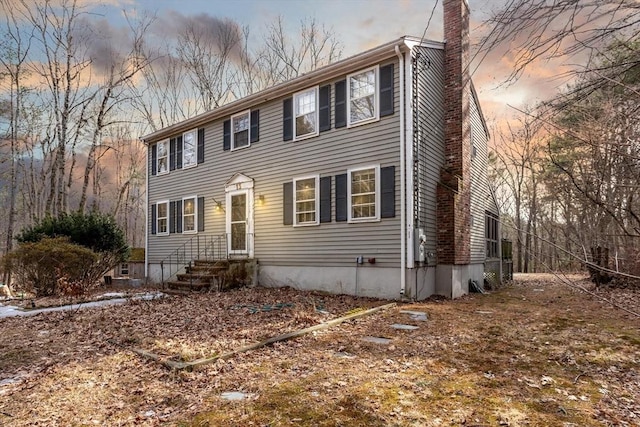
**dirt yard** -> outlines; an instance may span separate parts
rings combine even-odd
[[[363,309],[383,305],[386,301],[300,292],[289,289],[247,289],[221,294],[202,294],[151,301],[132,301],[125,305],[0,320],[0,426],[131,426],[135,425],[228,426],[640,426],[640,318],[598,298],[603,297],[635,313],[640,312],[640,290],[597,290],[598,297],[575,290],[550,276],[519,277],[515,284],[485,295],[473,294],[455,301],[436,299],[417,304],[404,304],[295,339],[245,353],[194,370],[175,372],[130,351],[136,347],[179,361],[210,356]],[[413,318],[400,310],[424,311],[429,319]],[[242,392],[243,400],[225,400],[225,392]],[[407,324],[419,327],[414,330],[393,329],[392,324]],[[391,340],[384,344],[362,340],[367,336]],[[572,277],[583,287],[589,284]]]

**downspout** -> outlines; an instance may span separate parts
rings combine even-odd
[[[406,206],[405,183],[405,124],[404,120],[405,102],[405,86],[404,56],[400,50],[399,45],[395,45],[395,52],[399,59],[400,105],[400,196],[400,200],[401,232],[401,271],[400,298],[404,297],[406,288],[406,252]]]
[[[144,226],[145,234],[145,283],[148,283],[149,278],[148,263],[149,249],[148,251],[149,233],[149,217],[148,219],[149,211],[149,153],[148,151],[150,147],[145,141],[144,143],[147,148],[147,151],[145,156],[146,164],[145,172],[146,176],[145,183],[145,228]]]

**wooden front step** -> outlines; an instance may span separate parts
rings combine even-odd
[[[195,260],[191,266],[186,268],[185,273],[178,274],[175,280],[167,282],[168,288],[177,290],[190,291],[220,290],[224,279],[224,273],[228,270],[229,264],[226,260],[215,261],[199,260]]]

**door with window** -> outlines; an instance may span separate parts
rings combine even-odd
[[[254,211],[253,180],[248,179],[244,180],[240,177],[236,176],[233,182],[227,183],[226,190],[226,229],[228,252],[229,256],[253,257],[253,232],[253,217]]]

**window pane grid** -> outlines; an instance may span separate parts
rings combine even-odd
[[[350,122],[353,123],[375,117],[375,99],[376,81],[375,70],[369,70],[350,77],[349,82],[350,106]]]
[[[184,167],[196,164],[197,161],[196,156],[196,138],[195,131],[191,131],[183,134],[183,167]]]
[[[352,219],[371,218],[376,218],[376,169],[367,169],[365,170],[351,172],[351,215]]]
[[[316,223],[316,210],[317,212],[316,199],[317,193],[316,178],[308,178],[308,179],[295,180],[295,215],[297,224]]]
[[[295,135],[298,137],[316,133],[317,129],[316,110],[316,93],[315,89],[313,89],[302,93],[294,95],[295,113]]]
[[[163,234],[168,232],[168,203],[164,202],[166,203],[161,203],[157,204],[157,233]]]
[[[163,173],[168,171],[168,151],[166,141],[158,142],[157,149],[158,153],[157,164],[157,169],[158,173]]]
[[[196,201],[195,198],[183,199],[183,232],[195,231],[195,217],[196,207],[195,209]]]
[[[239,116],[233,117],[232,121],[233,137],[233,147],[236,148],[244,147],[249,145],[249,138],[250,116],[248,112]]]

